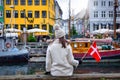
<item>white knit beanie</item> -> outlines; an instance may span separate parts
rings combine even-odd
[[[62,37],[65,36],[65,32],[61,29],[57,30],[55,30],[55,36],[57,39]]]
[[[58,24],[54,24],[53,28],[54,30],[58,30],[60,27],[60,25]]]
[[[55,24],[54,27],[55,32],[55,36],[57,39],[62,37],[65,36],[65,32],[61,29],[59,24]]]

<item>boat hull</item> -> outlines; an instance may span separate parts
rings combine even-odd
[[[4,52],[0,52],[0,56],[1,54],[0,59],[0,63],[15,63],[24,62],[28,62],[29,56],[28,54],[30,53],[26,50],[21,50],[19,51],[12,51],[8,52],[10,51],[5,52],[4,50]]]
[[[26,54],[22,55],[20,55],[16,56],[18,55],[12,56],[10,56],[0,57],[0,63],[14,63],[23,62],[27,62],[28,60],[28,55]]]
[[[99,52],[101,57],[101,62],[120,62],[120,49],[116,49],[118,50],[107,50],[101,51]],[[90,55],[85,53],[73,53],[73,54],[76,59],[80,59],[86,54],[86,56],[82,59],[84,60],[88,60],[86,61],[93,60],[95,61],[93,57]]]

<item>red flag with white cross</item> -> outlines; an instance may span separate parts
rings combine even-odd
[[[98,62],[100,62],[101,58],[101,57],[98,50],[95,40],[89,49],[88,51],[88,55],[89,54],[94,58],[96,58],[94,59]]]

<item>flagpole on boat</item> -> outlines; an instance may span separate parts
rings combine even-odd
[[[86,57],[88,53],[85,53],[81,59],[81,61]]]

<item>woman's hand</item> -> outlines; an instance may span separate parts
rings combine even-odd
[[[82,60],[79,60],[79,64],[82,64]]]
[[[50,72],[45,72],[44,74],[46,75],[50,75]]]

